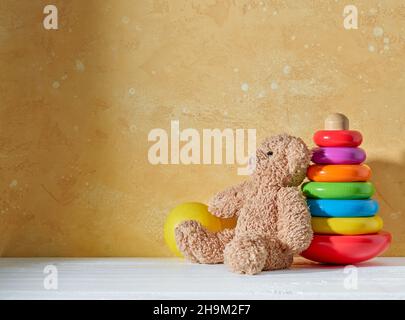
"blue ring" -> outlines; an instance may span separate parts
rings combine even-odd
[[[374,216],[377,212],[379,208],[378,202],[372,199],[360,200],[342,200],[320,199],[307,199],[307,203],[309,207],[312,216],[323,217],[367,217]]]

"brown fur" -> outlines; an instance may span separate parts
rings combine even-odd
[[[175,232],[177,245],[186,258],[196,263],[225,263],[233,271],[238,273],[255,274],[263,270],[273,270],[287,268],[291,266],[294,254],[298,254],[308,247],[312,239],[312,231],[309,212],[304,197],[298,187],[305,177],[306,171],[310,161],[310,152],[304,142],[299,138],[283,134],[266,139],[259,147],[256,152],[256,168],[250,179],[236,186],[231,187],[215,195],[209,203],[209,211],[214,215],[221,218],[238,217],[237,225],[234,230],[226,229],[220,232],[214,233],[207,230],[196,221],[185,221],[177,226]],[[268,156],[269,151],[274,153]]]

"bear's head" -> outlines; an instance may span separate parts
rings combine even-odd
[[[255,176],[266,181],[269,185],[284,186],[297,186],[301,184],[305,177],[307,168],[310,162],[311,156],[311,152],[303,141],[299,138],[291,136],[287,134],[282,134],[267,138],[262,142],[256,151],[256,165],[253,174]]]

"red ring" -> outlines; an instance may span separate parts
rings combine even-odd
[[[320,130],[315,133],[313,139],[316,144],[320,147],[358,147],[362,142],[362,136],[360,132],[353,130]]]
[[[353,264],[362,262],[371,259],[380,254],[388,248],[391,242],[391,235],[387,232],[381,231],[381,232],[374,234],[347,236],[335,235],[321,235],[315,234],[311,244],[301,255],[310,260],[330,264]]]

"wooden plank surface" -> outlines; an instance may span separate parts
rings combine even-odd
[[[292,268],[288,270],[265,272],[255,276],[245,276],[231,273],[222,265],[205,265],[191,264],[178,259],[158,258],[47,258],[0,258],[0,299],[405,299],[405,258],[378,258],[355,267],[322,266],[298,259]]]

